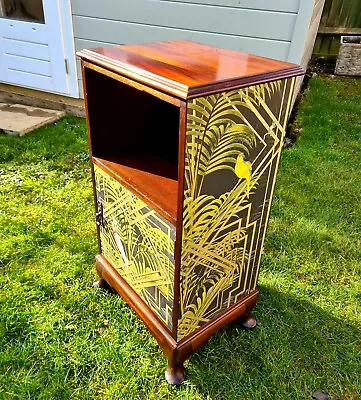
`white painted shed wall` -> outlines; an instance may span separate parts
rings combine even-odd
[[[305,49],[314,40],[317,30],[311,29],[314,37],[310,37],[309,32],[314,11],[325,0],[158,0],[134,0],[130,1],[98,0],[72,0],[72,7],[75,47],[77,51],[86,48],[116,44],[132,44],[177,39],[187,39],[300,64],[306,60]],[[78,74],[80,84],[80,74]]]

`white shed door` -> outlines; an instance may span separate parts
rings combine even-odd
[[[64,94],[70,94],[70,86],[68,81],[62,33],[61,15],[59,0],[0,0],[0,81],[7,83]]]

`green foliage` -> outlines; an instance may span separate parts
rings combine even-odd
[[[0,135],[0,399],[187,399],[255,399],[309,399],[313,390],[323,387],[333,397],[354,400],[361,396],[360,366],[361,362],[361,278],[361,195],[360,152],[361,130],[361,81],[353,79],[333,79],[319,77],[313,79],[302,104],[297,122],[302,129],[298,142],[283,154],[260,276],[260,299],[255,311],[259,326],[254,331],[244,331],[233,324],[223,329],[193,355],[187,363],[187,379],[180,388],[168,387],[164,380],[165,360],[157,345],[136,317],[118,296],[90,288],[96,275],[93,258],[97,251],[94,225],[92,193],[88,167],[84,121],[67,117],[55,125],[43,128],[22,139]]]

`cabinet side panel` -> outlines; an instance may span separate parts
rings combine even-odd
[[[187,119],[182,249],[180,279],[180,308],[177,340],[184,338],[250,293],[256,286],[261,254],[280,155],[283,143],[295,78],[292,78],[215,94],[190,100],[187,104]]]
[[[174,254],[175,228],[141,200],[133,194],[100,168],[94,165],[98,209],[101,213],[99,218],[101,247],[104,256],[128,283],[171,330],[172,326],[172,315],[174,284]]]

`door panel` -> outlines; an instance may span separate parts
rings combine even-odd
[[[60,0],[0,0],[2,5],[0,23],[0,81],[7,83],[64,94],[70,94],[70,77],[67,72],[61,22]]]
[[[95,165],[94,169],[98,209],[101,213],[100,226],[100,235],[102,254],[121,275],[132,288],[167,326],[172,330],[172,318],[174,283],[174,261],[175,227],[99,167]]]
[[[14,20],[5,18],[1,18],[0,21],[1,37],[7,39],[11,39],[24,42],[25,43],[34,43],[48,45],[49,41],[48,36],[49,36],[48,27],[46,24],[41,24]]]
[[[50,61],[50,57],[48,45],[39,43],[33,43],[27,42],[25,47],[22,41],[13,39],[3,38],[3,48],[4,54],[21,56],[46,61]]]
[[[52,78],[21,71],[17,70],[8,69],[6,76],[7,80],[6,83],[11,83],[16,84],[20,86],[24,86],[41,90],[52,91],[53,83]]]
[[[32,73],[43,76],[51,77],[52,71],[50,62],[21,56],[11,55],[4,55],[4,61],[8,67],[8,69],[14,70],[27,71],[28,73]]]

